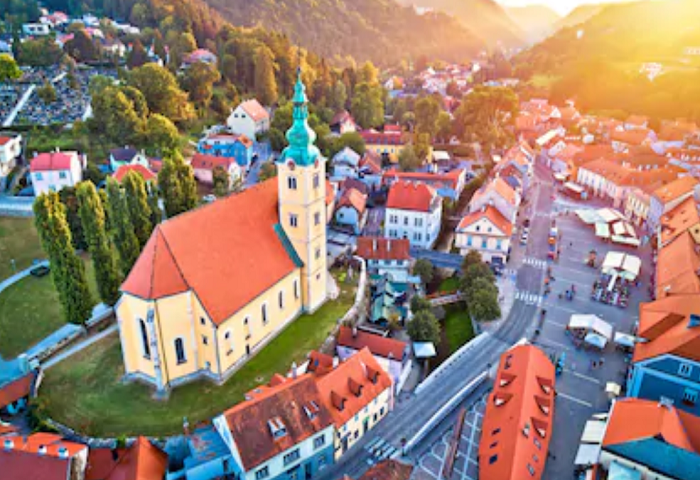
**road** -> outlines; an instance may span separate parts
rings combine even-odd
[[[495,330],[478,343],[469,355],[464,355],[456,361],[430,387],[397,400],[394,410],[369,434],[363,438],[332,467],[324,470],[318,477],[322,480],[334,480],[345,474],[357,479],[376,460],[365,447],[379,438],[397,452],[401,448],[402,440],[410,438],[451,398],[462,388],[491,366],[497,363],[501,354],[524,336],[530,336],[535,329],[534,320],[539,307],[519,300],[514,303],[506,320]],[[545,259],[547,246],[546,239],[550,221],[548,215],[551,210],[552,183],[544,183],[532,188],[531,201],[543,215],[536,216],[531,224],[531,242],[527,247],[527,255]],[[518,289],[539,295],[542,288],[544,272],[535,266],[526,264],[519,269],[516,284]],[[479,399],[476,392],[473,399],[467,398],[464,403],[474,402]],[[420,452],[426,445],[419,444],[413,451]]]

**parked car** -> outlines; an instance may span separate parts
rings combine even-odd
[[[528,240],[529,234],[529,228],[524,226],[520,241],[521,245],[526,245]]]
[[[46,276],[50,271],[50,267],[46,265],[38,265],[30,270],[30,274],[36,278],[40,278]]]

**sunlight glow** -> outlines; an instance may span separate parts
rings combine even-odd
[[[565,15],[578,6],[583,4],[604,3],[610,3],[610,0],[497,0],[502,4],[508,6],[544,5],[549,7],[561,15]]]

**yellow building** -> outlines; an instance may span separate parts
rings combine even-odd
[[[168,220],[156,228],[122,287],[123,295],[116,307],[126,378],[145,381],[155,386],[158,395],[165,395],[173,387],[202,377],[218,383],[224,382],[253,355],[302,313],[316,311],[327,299],[325,160],[314,145],[315,135],[307,122],[308,114],[305,88],[299,76],[294,94],[294,124],[287,134],[289,145],[278,159],[278,177],[216,202]]]

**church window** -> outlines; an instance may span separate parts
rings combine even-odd
[[[284,292],[282,291],[280,291],[278,295],[278,298],[279,308],[282,309],[284,308]]]
[[[140,331],[141,335],[142,345],[143,354],[145,358],[150,359],[150,348],[148,340],[148,335],[146,325],[143,319],[139,319]]]
[[[267,305],[265,304],[263,304],[261,308],[262,321],[263,325],[266,325],[268,322],[267,309]]]
[[[318,212],[317,211],[314,215],[314,223],[316,226],[320,225],[320,213]]]
[[[290,219],[289,217],[290,225],[290,226],[296,228],[298,225],[298,215],[294,214],[290,214]]]
[[[177,338],[174,342],[175,353],[176,353],[177,364],[181,364],[187,362],[184,347],[184,343],[182,339],[181,338]]]
[[[318,189],[320,185],[320,177],[318,173],[315,173],[313,177],[313,187],[314,189]]]
[[[233,351],[233,341],[230,329],[229,331],[228,331],[224,334],[225,343],[228,348],[226,355],[230,355]]]
[[[288,178],[288,188],[291,190],[296,190],[297,188],[297,181],[296,177],[290,176]]]
[[[320,258],[321,254],[321,250],[320,248],[316,248],[315,253],[315,258],[318,259]]]
[[[294,280],[293,287],[294,291],[294,295],[295,299],[299,299],[299,284],[298,280]]]

